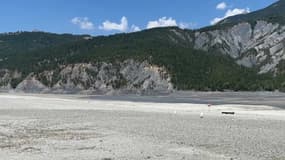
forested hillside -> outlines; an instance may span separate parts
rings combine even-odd
[[[2,60],[0,63],[1,68],[12,70],[16,70],[24,74],[17,82],[20,82],[32,72],[37,74],[50,70],[59,70],[61,66],[70,64],[85,63],[108,62],[112,63],[118,61],[122,61],[128,59],[133,59],[139,61],[147,61],[152,64],[165,67],[170,74],[172,82],[177,89],[188,90],[192,89],[197,90],[271,90],[281,87],[279,82],[269,74],[258,75],[255,68],[248,68],[238,65],[229,56],[218,53],[210,53],[193,49],[193,31],[176,28],[161,28],[143,31],[142,32],[127,34],[120,34],[112,36],[103,37],[97,37],[87,40],[82,38],[82,36],[61,35],[57,35],[46,33],[30,33],[26,32],[8,36],[6,39],[12,40],[14,36],[28,37],[32,40],[25,41],[25,46],[33,46],[34,41],[31,39],[41,39],[34,47],[22,52],[6,52],[2,51],[0,55]],[[21,40],[16,43],[10,43],[11,47],[15,44],[15,48],[20,48]],[[53,36],[57,37],[52,42],[49,38]],[[30,34],[35,37],[26,36]],[[72,37],[69,41],[65,39]],[[12,85],[16,87],[17,83]],[[2,37],[2,41],[6,41]]]

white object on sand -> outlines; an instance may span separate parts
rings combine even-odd
[[[204,118],[204,113],[202,111],[200,114],[200,118]]]

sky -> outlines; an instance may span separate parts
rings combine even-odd
[[[106,35],[123,32],[125,33],[138,31],[151,28],[169,26],[178,26],[181,28],[186,28],[193,29],[215,24],[219,21],[228,16],[247,13],[263,8],[277,1],[278,0],[2,0],[0,7],[0,33],[7,32],[40,30],[41,31],[57,33],[87,34],[94,35]]]

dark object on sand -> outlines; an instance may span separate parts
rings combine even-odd
[[[222,112],[222,114],[227,114],[234,115],[236,113],[234,112]]]

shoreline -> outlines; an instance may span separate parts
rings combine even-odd
[[[113,97],[111,100],[99,98],[90,98],[85,96],[71,95],[60,95],[24,94],[0,94],[0,100],[5,103],[0,106],[0,110],[7,110],[11,109],[16,110],[94,110],[117,111],[149,112],[157,113],[176,114],[190,114],[196,116],[203,112],[208,116],[225,116],[220,113],[226,111],[230,111],[236,113],[235,117],[255,119],[263,118],[270,119],[285,120],[285,110],[274,106],[268,105],[237,104],[212,104],[211,107],[208,107],[208,103],[165,103],[167,102],[162,103],[147,101],[115,100]],[[11,103],[11,99],[13,100]],[[8,104],[10,103],[14,105]]]
[[[35,93],[26,93],[14,92],[6,93],[0,92],[0,95],[15,95],[30,96],[39,95],[45,97],[64,97],[66,98],[89,99],[107,101],[115,101],[136,102],[140,102],[163,103],[174,103],[172,104],[178,103],[201,104],[224,105],[228,105],[232,104],[239,105],[264,105],[273,106],[281,109],[285,109],[285,93],[279,92],[204,92],[182,91],[177,91],[170,94],[156,95],[149,95],[129,94],[125,94],[103,95],[99,94],[95,95],[85,94],[59,94],[39,93],[41,94]]]

